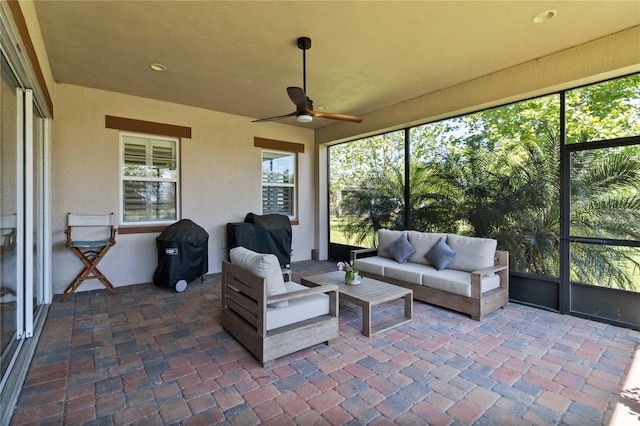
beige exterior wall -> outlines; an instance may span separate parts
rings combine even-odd
[[[251,123],[249,118],[116,93],[57,83],[55,87],[55,119],[53,123],[52,150],[52,207],[53,279],[54,293],[60,293],[81,268],[80,262],[65,246],[66,213],[70,212],[83,214],[119,212],[119,131],[105,128],[105,115],[192,127],[192,138],[181,141],[182,218],[191,219],[209,233],[209,273],[221,271],[221,260],[227,255],[221,244],[226,241],[226,222],[242,221],[248,212],[261,213],[261,149],[253,146],[255,136],[305,144],[305,152],[298,155],[298,204],[300,225],[293,226],[293,261],[310,259],[314,241],[315,206],[314,201],[313,173],[314,155],[312,130],[273,123]],[[156,233],[118,235],[116,244],[102,261],[99,267],[116,287],[131,284],[150,282],[157,263]],[[81,285],[80,291],[103,287],[96,279]]]

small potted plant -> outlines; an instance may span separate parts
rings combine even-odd
[[[345,271],[345,283],[350,286],[354,282],[359,282],[359,276],[358,271],[354,269],[352,261],[351,263],[342,262],[338,262],[337,266],[340,271]]]

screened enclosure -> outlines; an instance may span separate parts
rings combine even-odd
[[[512,277],[511,296],[514,300],[566,313],[595,318],[635,328],[640,326],[640,228],[640,75],[621,78],[337,145],[329,147],[330,255],[342,259],[351,247],[375,247],[377,228],[408,229],[495,238],[499,249],[510,251]]]

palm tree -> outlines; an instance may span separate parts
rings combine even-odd
[[[557,139],[552,131],[548,130],[545,137],[539,141],[531,139],[508,144],[492,152],[487,150],[470,150],[466,158],[455,154],[429,164],[432,180],[428,190],[430,199],[420,210],[429,212],[429,218],[424,221],[431,223],[432,230],[442,232],[452,232],[475,236],[495,238],[499,241],[500,248],[510,252],[512,269],[520,271],[554,276],[558,275],[559,214],[558,203],[558,160]]]
[[[582,151],[573,154],[571,160],[571,235],[594,238],[629,240],[640,240],[640,161],[639,157],[640,147],[628,147],[614,150]],[[604,286],[636,291],[640,291],[640,283],[638,279],[640,268],[640,258],[637,249],[599,245],[571,243],[571,279],[578,282],[593,283]]]
[[[404,189],[404,175],[403,168],[391,167],[381,171],[373,171],[365,180],[366,184],[361,185],[357,190],[347,192],[344,203],[346,216],[344,232],[347,237],[359,244],[370,242],[371,246],[377,246],[377,229],[383,228],[394,229],[402,229],[405,208],[403,199]]]

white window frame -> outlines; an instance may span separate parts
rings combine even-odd
[[[264,192],[264,188],[268,187],[269,188],[280,187],[293,188],[292,213],[287,215],[288,217],[293,219],[297,218],[298,186],[298,153],[296,152],[285,151],[269,149],[263,149],[261,152],[261,162],[260,166],[261,170],[261,201],[262,209],[264,206],[264,200],[263,196]],[[265,182],[263,180],[262,164],[263,164],[265,158],[265,154],[274,154],[292,156],[294,161],[293,170],[293,183],[287,183]],[[273,214],[274,212],[261,210],[263,214]]]
[[[179,220],[181,216],[181,191],[180,178],[181,174],[180,147],[180,138],[133,132],[120,131],[119,136],[120,153],[119,156],[119,172],[120,176],[119,183],[119,214],[120,224],[125,225],[150,225],[171,224]],[[124,184],[126,181],[151,182],[170,182],[175,183],[176,218],[166,219],[136,221],[125,221],[125,215]],[[175,159],[176,169],[175,178],[139,176],[126,176],[124,172],[125,166],[124,152],[125,144],[125,137],[133,137],[146,139],[165,143],[170,142],[175,144]],[[146,158],[147,164],[151,158],[149,149],[152,145],[147,145]]]

